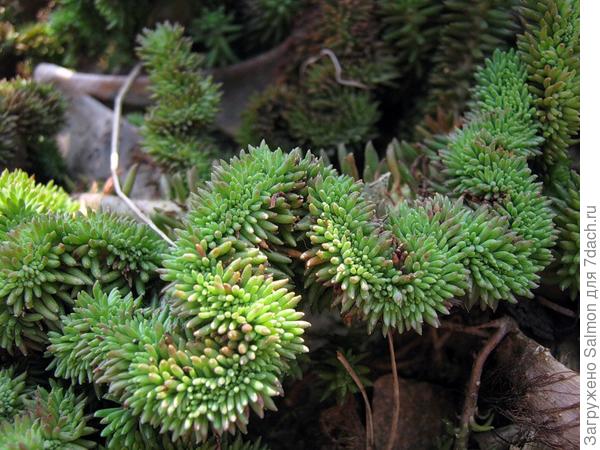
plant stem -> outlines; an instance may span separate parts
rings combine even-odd
[[[371,406],[364,386],[355,372],[347,360],[342,353],[338,351],[337,354],[337,358],[341,363],[354,381],[362,395],[365,404],[366,418],[366,450],[374,450],[374,434],[372,414]]]
[[[395,355],[393,339],[393,331],[389,331],[387,335],[391,363],[394,394],[394,408],[391,429],[386,447],[386,450],[393,450],[396,439],[398,430],[398,423],[400,416],[400,400],[399,383]]]
[[[477,403],[483,367],[487,359],[491,353],[508,333],[514,329],[515,325],[511,319],[504,318],[476,327],[480,329],[483,328],[497,327],[497,329],[488,340],[475,358],[470,378],[467,388],[460,426],[454,446],[454,450],[467,450],[470,431],[470,425],[474,418],[477,407]]]

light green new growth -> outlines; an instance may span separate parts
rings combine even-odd
[[[106,290],[116,289],[143,294],[156,278],[156,270],[160,263],[160,253],[165,247],[164,242],[149,229],[130,220],[103,213],[90,213],[86,216],[43,213],[15,227],[0,244],[0,319],[0,346],[10,351],[16,348],[26,354],[29,349],[40,350],[45,342],[47,330],[56,330],[60,328],[60,316],[68,310],[78,292],[89,289],[97,279]]]
[[[36,183],[33,177],[20,170],[12,171],[4,170],[0,175],[0,241],[4,240],[8,232],[17,225],[39,215],[50,213],[74,213],[79,207],[77,203],[71,200],[66,192],[61,188],[56,186],[51,182],[44,185]]]

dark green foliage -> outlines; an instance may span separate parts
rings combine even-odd
[[[52,86],[21,79],[0,82],[0,108],[15,117],[16,123],[16,131],[23,139],[30,139],[36,136],[53,136],[58,131],[64,120],[64,101],[57,91]]]
[[[293,109],[287,115],[291,135],[299,142],[309,147],[324,148],[332,148],[342,143],[355,144],[366,142],[375,135],[374,129],[379,116],[378,105],[369,92],[336,85],[330,83],[326,89],[322,83],[321,88],[316,92],[309,90],[296,95]]]
[[[131,62],[133,58],[133,47],[136,35],[145,24],[152,11],[152,7],[156,2],[152,0],[59,0],[57,5],[52,12],[49,19],[50,34],[60,43],[64,50],[62,57],[63,64],[70,66],[76,66],[99,57],[103,59],[103,65],[110,67],[118,67]]]
[[[246,0],[245,5],[248,18],[248,27],[253,32],[257,39],[259,44],[273,45],[278,43],[290,32],[291,26],[297,15],[304,6],[305,0]]]
[[[426,75],[431,58],[436,48],[441,28],[438,19],[443,10],[443,2],[439,0],[378,0],[381,18],[383,25],[382,38],[394,51],[400,73],[404,76],[413,76],[419,79]]]
[[[64,176],[64,168],[62,159],[54,143],[53,138],[64,122],[65,102],[56,89],[51,86],[18,78],[10,81],[0,81],[0,118],[3,122],[0,126],[0,166],[22,167],[36,172],[41,179],[48,179],[55,178],[60,181]]]
[[[556,253],[556,274],[558,278],[558,283],[562,290],[568,289],[572,299],[576,298],[579,291],[580,247],[580,178],[578,173],[561,164],[556,164],[549,177],[548,186],[548,192],[551,197],[556,215],[554,221],[558,234]]]
[[[0,421],[5,420],[11,420],[12,418],[20,413],[24,405],[23,401],[26,393],[25,390],[25,381],[26,373],[24,372],[18,375],[15,374],[15,368],[0,369]]]
[[[435,113],[437,107],[447,112],[461,113],[466,105],[473,82],[476,69],[496,48],[505,49],[514,38],[517,31],[516,19],[513,17],[518,0],[453,0],[444,2],[444,11],[439,19],[442,25],[437,49],[432,58],[432,68],[428,78],[428,86],[425,110],[430,114]]]
[[[250,145],[257,145],[264,140],[270,146],[277,148],[293,148],[289,122],[286,117],[289,105],[292,100],[292,93],[286,85],[277,84],[269,87],[263,91],[252,96],[242,114],[242,121],[235,140],[243,147]]]
[[[535,0],[524,0],[520,11],[526,23],[525,31],[518,39],[519,55],[527,67],[529,89],[533,96],[539,122],[541,126],[541,134],[544,138],[542,159],[547,166],[569,159],[567,148],[574,142],[579,130],[579,1],[553,0],[542,2]]]
[[[228,13],[223,6],[212,9],[204,9],[199,17],[192,22],[190,29],[190,33],[194,41],[198,43],[206,50],[203,65],[208,68],[225,66],[238,61],[237,57],[231,46],[239,37],[242,27],[236,24],[233,13]]]
[[[17,124],[16,117],[8,111],[3,108],[0,108],[0,166],[5,166],[11,161],[18,146]]]
[[[211,141],[207,131],[217,114],[221,94],[218,87],[211,78],[200,73],[201,57],[191,51],[191,41],[183,36],[183,27],[166,23],[158,26],[153,30],[146,30],[138,39],[138,53],[149,73],[151,85],[152,97],[156,102],[147,113],[141,131],[144,140],[143,147],[160,163],[175,170],[194,166],[198,167],[200,173],[206,173],[214,146]]]
[[[319,368],[318,374],[322,382],[324,391],[321,397],[321,402],[335,395],[336,402],[341,406],[349,396],[359,392],[355,382],[341,363],[334,355],[324,362],[323,366]],[[355,355],[351,349],[341,352],[360,380],[365,387],[370,387],[372,384],[368,377],[370,371],[369,367],[360,363],[366,358],[367,354],[361,354]]]
[[[376,135],[376,126],[380,116],[380,104],[374,92],[375,87],[392,85],[398,74],[393,53],[378,37],[381,26],[378,20],[375,3],[356,0],[321,1],[307,24],[308,31],[305,40],[292,49],[290,55],[292,62],[286,65],[285,76],[282,82],[256,97],[247,107],[238,141],[244,144],[256,144],[263,138],[271,145],[295,145],[332,150],[339,144],[356,145],[363,144]]]

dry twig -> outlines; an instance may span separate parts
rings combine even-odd
[[[396,441],[398,429],[398,423],[400,416],[400,400],[399,383],[396,363],[393,339],[393,332],[389,331],[387,335],[391,363],[394,394],[394,409],[390,433],[388,439],[386,450],[392,450]]]
[[[128,76],[123,85],[120,89],[115,99],[112,128],[111,142],[110,168],[115,192],[135,214],[164,240],[172,246],[176,244],[148,218],[122,190],[118,176],[119,160],[119,144],[120,122],[123,99],[142,68],[141,64],[137,64]]]
[[[488,357],[509,332],[515,328],[514,322],[508,318],[504,318],[484,324],[473,328],[481,329],[495,327],[497,328],[477,355],[474,362],[467,388],[459,430],[457,434],[454,446],[454,450],[466,450],[468,446],[469,431],[477,408],[477,403],[483,368]]]
[[[364,386],[356,373],[342,353],[338,351],[337,354],[337,358],[354,381],[362,395],[365,404],[366,418],[366,450],[374,450],[374,432],[371,406]]]
[[[367,90],[368,86],[360,82],[355,80],[351,80],[342,78],[342,68],[337,57],[333,51],[329,49],[325,48],[320,51],[319,55],[308,58],[301,66],[300,71],[302,74],[306,69],[306,67],[316,62],[324,56],[326,56],[331,60],[334,67],[335,75],[335,79],[338,84]]]

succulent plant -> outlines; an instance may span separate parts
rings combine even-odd
[[[579,128],[579,1],[555,0],[544,2],[525,0],[520,10],[525,22],[525,32],[518,37],[519,55],[527,69],[529,90],[533,96],[538,120],[541,127],[541,134],[544,139],[542,159],[547,166],[569,159],[567,149],[575,141]]]
[[[160,254],[164,249],[164,242],[147,227],[136,224],[131,220],[104,213],[89,213],[85,215],[43,214],[45,194],[49,197],[48,206],[58,206],[73,207],[65,194],[49,186],[33,189],[27,193],[31,198],[25,198],[31,205],[40,207],[40,214],[21,223],[5,236],[0,246],[0,280],[2,284],[0,291],[0,315],[5,319],[0,329],[1,346],[11,351],[16,346],[24,353],[29,348],[38,350],[45,337],[45,331],[60,328],[60,316],[67,311],[79,291],[91,288],[96,279],[107,290],[114,288],[143,294],[156,278],[156,270],[160,264]],[[34,183],[25,176],[17,174],[17,180]],[[14,223],[14,217],[9,216],[5,223]]]
[[[56,148],[48,144],[53,143],[53,138],[65,121],[65,102],[57,90],[51,85],[43,84],[20,78],[16,78],[9,81],[0,79],[0,117],[3,123],[0,127],[0,167],[21,167],[38,173],[41,178],[47,178],[59,174],[54,167],[62,164],[62,158]]]
[[[5,109],[0,107],[0,166],[7,166],[13,157],[18,144],[18,139],[15,116]]]
[[[286,115],[291,134],[297,141],[309,146],[328,149],[344,143],[349,145],[366,142],[374,136],[374,128],[380,116],[377,102],[369,92],[351,87],[341,86],[334,81],[333,72],[330,73],[331,78],[322,83],[317,84],[311,83],[310,86],[320,86],[314,90],[310,87],[297,93],[293,98],[290,108]],[[311,71],[316,70],[319,66],[314,66]]]
[[[24,449],[31,450],[45,450],[44,446],[45,442],[38,423],[28,415],[23,415],[15,418],[15,421],[0,421],[0,448],[8,450],[20,450]]]
[[[556,251],[556,274],[558,278],[558,283],[561,289],[568,289],[572,299],[576,298],[579,291],[580,243],[580,178],[578,173],[561,164],[557,164],[552,168],[547,185],[547,190],[553,203],[553,208],[556,214],[554,222],[558,232]]]
[[[296,16],[305,5],[304,0],[247,0],[245,3],[245,11],[248,18],[248,26],[257,37],[258,42],[261,44],[273,45],[278,43],[287,35]]]
[[[242,27],[235,23],[235,19],[234,14],[226,11],[225,7],[222,5],[213,9],[204,8],[199,18],[193,21],[190,28],[190,32],[194,41],[202,45],[206,50],[204,62],[205,67],[210,68],[224,66],[238,61],[238,58],[231,46],[239,38]]]
[[[517,33],[517,24],[513,17],[518,0],[483,0],[471,1],[459,0],[445,3],[439,21],[442,25],[439,31],[439,43],[432,59],[432,67],[427,80],[428,87],[425,111],[430,114],[438,108],[458,113],[463,111],[469,98],[470,90],[474,83],[474,76],[477,67],[498,48],[505,49]]]
[[[4,369],[0,369],[0,420],[11,420],[12,418],[20,413],[24,405],[23,401],[26,393],[25,388],[25,383],[26,373],[24,372],[18,375],[15,375],[15,367]]]
[[[326,360],[319,369],[318,374],[323,386],[323,392],[321,398],[321,402],[334,395],[337,403],[341,406],[349,396],[359,392],[355,382],[344,367],[336,357],[332,356]],[[369,367],[360,363],[366,358],[367,354],[356,354],[350,349],[346,351],[340,351],[359,378],[363,386],[368,387],[373,386],[368,377],[370,371]]]
[[[480,121],[479,126],[485,127],[497,140],[501,142],[505,150],[529,158],[539,154],[539,146],[544,140],[538,136],[539,126],[536,117],[533,98],[528,89],[526,68],[514,50],[504,51],[496,50],[481,69],[476,72],[475,76],[476,84],[473,91],[471,114],[485,114],[485,120]]]
[[[183,27],[168,23],[158,24],[154,30],[146,29],[138,38],[138,47],[137,52],[149,74],[152,99],[156,102],[147,113],[141,130],[144,148],[160,163],[173,169],[181,169],[195,166],[199,168],[200,173],[207,173],[214,146],[208,133],[208,128],[213,122],[218,111],[221,94],[218,85],[213,82],[211,77],[201,73],[202,58],[191,50],[192,43],[190,39],[183,36]]]
[[[74,213],[79,207],[77,203],[71,200],[66,192],[62,188],[55,186],[52,181],[44,185],[36,183],[33,177],[20,170],[12,171],[4,170],[0,175],[0,241],[4,239],[10,230],[21,223],[29,220],[37,215],[49,213]]]
[[[58,131],[64,120],[64,114],[65,106],[64,101],[55,88],[51,85],[39,83],[24,79],[17,78],[13,80],[0,82],[0,107],[16,117],[17,133],[27,139],[36,136],[53,136]]]
[[[79,449],[96,448],[96,442],[85,438],[95,431],[87,422],[89,417],[84,414],[85,400],[83,395],[76,396],[72,389],[64,389],[50,379],[50,390],[39,387],[32,398],[27,401],[30,415],[35,418],[44,441],[44,449],[56,450],[68,448]]]
[[[378,0],[379,10],[383,24],[382,39],[396,51],[397,64],[404,76],[414,76],[420,79],[426,74],[438,41],[441,25],[437,19],[443,11],[443,2],[439,0]]]
[[[73,312],[61,318],[61,330],[48,332],[50,344],[47,351],[55,357],[47,369],[54,369],[55,377],[70,378],[73,383],[90,383],[94,381],[94,368],[98,366],[105,356],[105,352],[102,346],[104,333],[101,327],[112,327],[126,322],[132,318],[136,310],[140,308],[141,298],[134,299],[130,293],[123,298],[116,289],[107,294],[103,292],[100,284],[96,282],[91,295],[84,291],[80,292],[75,303]]]

